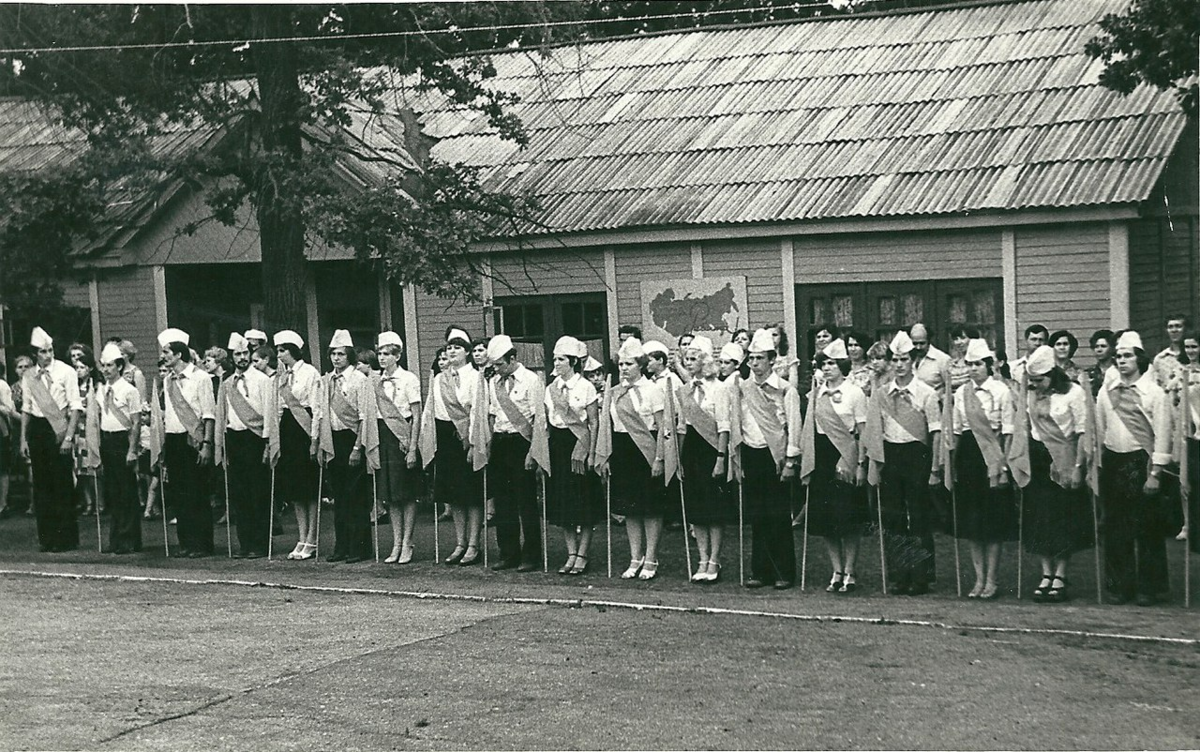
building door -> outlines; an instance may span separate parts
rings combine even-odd
[[[992,278],[891,282],[873,282],[796,285],[799,346],[797,355],[806,363],[814,356],[813,343],[816,334],[824,325],[832,324],[844,331],[850,329],[861,331],[870,341],[887,340],[900,328],[906,329],[919,322],[924,323],[930,331],[930,340],[939,348],[949,351],[949,329],[959,325],[976,328],[992,347],[996,346],[1004,330],[1001,280]]]
[[[608,350],[606,297],[603,293],[589,294],[529,296],[496,298],[494,305],[495,331],[509,335],[513,340],[522,363],[529,369],[543,374],[548,381],[552,368],[554,343],[562,336],[571,335],[586,343],[590,355],[601,362],[607,362]]]

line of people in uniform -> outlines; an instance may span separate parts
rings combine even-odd
[[[893,594],[925,594],[934,581],[934,532],[942,515],[949,533],[968,548],[976,580],[967,597],[989,599],[998,594],[1000,545],[1016,539],[1042,564],[1035,600],[1066,600],[1070,557],[1102,540],[1110,600],[1152,603],[1167,591],[1163,480],[1174,471],[1185,489],[1195,484],[1200,415],[1197,339],[1181,320],[1171,348],[1151,360],[1136,332],[1097,332],[1090,340],[1099,362],[1090,373],[1073,367],[1074,335],[1030,326],[1024,356],[1008,365],[976,333],[961,326],[951,333],[952,353],[939,351],[921,324],[881,342],[828,325],[819,328],[811,373],[791,355],[782,325],[741,333],[719,350],[707,336],[687,336],[676,352],[623,326],[614,380],[573,336],[555,342],[550,382],[521,364],[516,344],[505,334],[474,343],[464,328],[450,327],[424,398],[417,375],[400,366],[404,343],[394,332],[382,332],[374,344],[378,368],[356,368],[358,355],[348,331],[336,330],[326,350],[332,369],[324,375],[304,359],[304,341],[295,331],[276,332],[270,349],[260,330],[230,336],[233,371],[220,380],[197,367],[187,332],[169,328],[159,335],[161,377],[141,390],[118,343],[109,341],[98,358],[103,379],[84,399],[75,370],[55,358],[53,340],[39,327],[30,338],[36,365],[23,373],[19,447],[32,464],[39,540],[44,551],[70,550],[79,542],[73,502],[72,438],[81,424],[86,462],[111,513],[109,551],[140,550],[140,503],[135,469],[143,449],[164,476],[177,522],[176,556],[213,554],[213,517],[206,490],[212,479],[223,479],[237,527],[239,557],[271,555],[277,501],[294,508],[299,536],[287,558],[356,562],[375,557],[371,515],[378,498],[390,510],[394,546],[386,562],[412,562],[417,499],[430,496],[452,510],[455,545],[443,562],[465,566],[482,562],[485,505],[492,502],[499,558],[491,569],[532,571],[545,566],[545,526],[561,528],[568,555],[558,572],[579,575],[591,565],[594,530],[615,515],[623,518],[631,556],[621,578],[654,579],[664,519],[677,508],[687,529],[689,576],[694,583],[720,580],[728,530],[751,530],[747,587],[791,588],[798,575],[793,525],[804,527],[801,573],[806,571],[808,535],[822,538],[831,569],[828,592],[851,593],[858,588],[857,560],[864,535],[878,531],[885,586]],[[318,550],[322,487],[332,490],[335,533],[331,555]]]

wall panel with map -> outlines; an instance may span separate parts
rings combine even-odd
[[[642,281],[640,286],[642,306],[642,328],[646,338],[660,341],[673,347],[682,334],[701,334],[712,339],[717,346],[728,342],[738,328],[748,328],[746,281],[744,276],[714,278]]]

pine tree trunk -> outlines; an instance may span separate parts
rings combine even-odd
[[[299,113],[302,96],[299,82],[296,49],[292,43],[255,44],[252,49],[258,76],[261,115],[258,132],[263,157],[276,154],[282,160],[262,159],[252,178],[260,235],[265,321],[268,330],[293,329],[307,340],[306,290],[308,274],[305,252],[306,233],[299,197],[288,192],[290,183],[285,173],[291,165],[298,165],[303,158]],[[290,8],[280,5],[254,5],[250,11],[254,38],[278,38],[290,36]],[[318,343],[308,343],[310,347],[319,349]]]

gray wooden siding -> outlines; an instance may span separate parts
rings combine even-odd
[[[795,284],[946,279],[955,278],[1002,277],[1001,234],[999,229],[961,231],[892,233],[888,232],[831,236],[799,236],[794,239]]]
[[[784,319],[780,240],[776,239],[760,239],[746,242],[705,243],[702,247],[703,277],[745,276],[747,289],[747,310],[750,330],[763,327]]]
[[[615,264],[619,324],[633,323],[642,326],[640,281],[654,279],[692,279],[691,253],[688,245],[645,245],[619,248],[615,252]]]
[[[577,251],[573,249],[563,249],[546,252],[533,252],[526,254],[496,254],[491,257],[493,276],[493,298],[521,295],[571,294],[605,292],[603,252],[599,250],[589,251]]]
[[[1165,316],[1180,313],[1191,316],[1194,325],[1200,313],[1200,243],[1196,216],[1176,216],[1169,220],[1165,217],[1146,218],[1129,223],[1130,288],[1130,325],[1141,333],[1147,348],[1159,350],[1167,345],[1163,325]]]
[[[1082,343],[1077,360],[1090,361],[1087,339],[1095,329],[1108,328],[1111,314],[1108,262],[1108,232],[1105,224],[1089,224],[1018,228],[1015,232],[1017,295],[1017,323],[1018,337],[1027,325],[1042,323],[1052,332],[1058,329],[1070,330]]]
[[[460,301],[451,301],[418,291],[416,295],[417,322],[420,354],[415,365],[410,362],[410,368],[421,376],[424,391],[428,389],[430,377],[430,366],[434,362],[436,352],[444,343],[444,337],[447,327],[452,325],[462,327],[473,337],[481,337],[484,332],[483,328],[482,309],[479,304],[465,304]]]
[[[154,284],[151,267],[127,267],[119,269],[101,271],[98,280],[98,291],[101,335],[105,339],[114,336],[122,336],[133,341],[140,353],[137,359],[138,365],[148,372],[153,371],[157,358],[157,326],[155,316]]]

